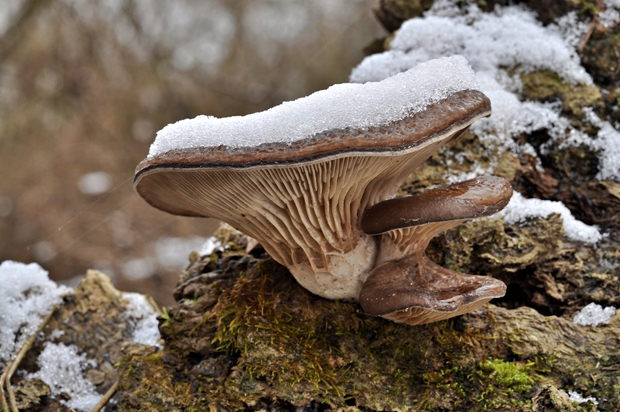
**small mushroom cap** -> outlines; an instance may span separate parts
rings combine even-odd
[[[427,190],[418,195],[401,197],[388,200],[379,203],[366,210],[362,217],[361,224],[362,229],[365,233],[373,235],[384,233],[392,230],[438,222],[455,221],[459,222],[465,220],[489,216],[503,209],[508,203],[512,195],[512,188],[509,182],[500,177],[492,176],[482,176],[474,179],[455,184],[441,186]]]
[[[360,304],[366,313],[413,325],[433,322],[459,315],[473,310],[494,298],[502,297],[507,289],[504,283],[491,277],[460,274],[441,267],[420,253],[410,255],[398,260],[387,262],[373,269],[363,286],[360,297]]]

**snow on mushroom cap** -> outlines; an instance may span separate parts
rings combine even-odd
[[[463,56],[452,56],[429,61],[380,82],[371,82],[364,84],[339,84],[292,102],[286,102],[266,111],[240,117],[217,118],[209,116],[199,116],[193,119],[186,119],[167,126],[158,132],[155,142],[151,146],[148,159],[170,151],[202,147],[216,147],[222,145],[235,148],[252,147],[267,143],[292,143],[329,130],[350,128],[359,129],[385,125],[400,120],[413,113],[417,113],[459,91],[479,88],[473,71]]]

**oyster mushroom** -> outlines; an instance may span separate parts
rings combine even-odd
[[[431,239],[438,233],[456,226],[466,220],[492,215],[505,207],[512,196],[512,188],[507,181],[499,177],[483,176],[465,182],[433,188],[414,196],[401,197],[380,202],[365,211],[361,221],[362,230],[368,234],[381,236],[378,254],[374,267],[365,282],[360,295],[360,303],[365,312],[401,322],[416,324],[434,322],[474,310],[494,298],[504,296],[506,288],[504,283],[491,277],[468,275],[454,272],[438,265],[427,258],[424,253]]]
[[[300,284],[313,293],[331,299],[358,299],[367,277],[376,266],[382,236],[375,236],[362,230],[360,223],[365,210],[393,196],[409,174],[442,145],[460,136],[475,120],[490,115],[490,100],[477,89],[474,74],[463,57],[455,56],[428,62],[378,83],[340,85],[293,102],[285,103],[265,112],[238,118],[219,119],[202,117],[168,126],[159,133],[149,155],[136,169],[135,186],[138,193],[152,206],[176,215],[213,217],[224,221],[259,241],[274,259],[287,267]]]

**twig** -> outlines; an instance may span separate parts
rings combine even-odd
[[[3,411],[4,412],[10,412],[9,409],[8,403],[7,403],[3,387],[3,385],[0,385],[0,399],[2,403]]]
[[[578,46],[578,52],[582,52],[590,38],[594,30],[598,23],[598,18],[595,16],[590,23],[587,31],[582,38]]]
[[[115,393],[118,389],[119,381],[117,380],[103,396],[102,398],[95,406],[91,411],[92,412],[100,412],[101,409],[105,406]]]
[[[6,369],[0,378],[0,396],[2,403],[4,412],[18,412],[17,404],[10,380],[28,351],[32,346],[39,334],[47,324],[56,310],[57,305],[54,305],[38,327],[35,333],[32,334],[20,349],[16,357],[8,364]],[[8,395],[10,405],[10,409],[7,403],[3,386],[6,386],[6,391]]]

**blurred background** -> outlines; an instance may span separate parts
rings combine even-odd
[[[121,290],[149,293],[163,306],[172,303],[171,291],[192,250],[198,250],[219,223],[208,219],[173,217],[150,207],[134,193],[132,183],[134,168],[146,155],[157,130],[171,122],[201,114],[223,117],[257,112],[347,80],[351,69],[362,60],[364,47],[385,33],[372,14],[374,0],[0,0],[0,261],[39,262],[54,280],[74,285],[89,267],[106,272]]]

